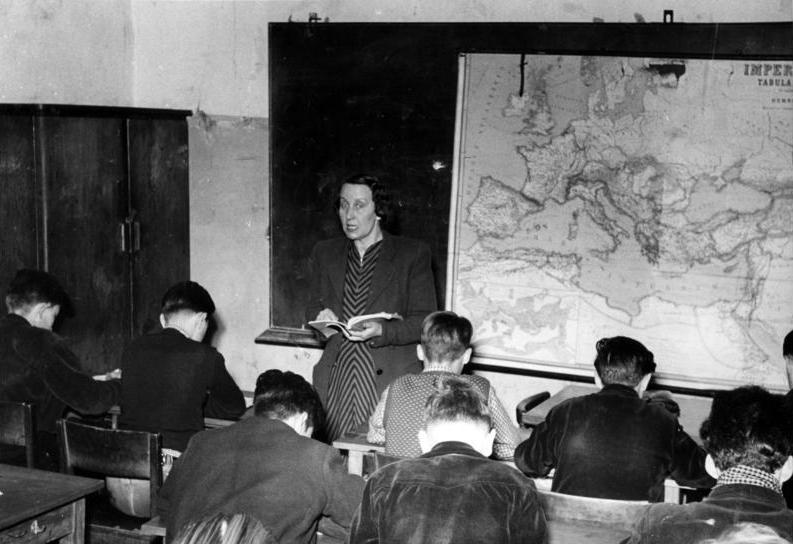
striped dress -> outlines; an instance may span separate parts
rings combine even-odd
[[[331,441],[365,423],[377,403],[374,360],[367,342],[352,342],[343,339],[336,363],[331,370],[327,404],[327,435]],[[367,305],[371,283],[382,243],[380,241],[367,248],[362,259],[352,241],[348,245],[341,320],[346,322],[351,317],[363,314]]]

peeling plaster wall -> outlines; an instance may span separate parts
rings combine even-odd
[[[129,0],[106,0],[89,2],[76,0],[3,0],[0,4],[0,48],[0,98],[2,102],[110,105],[131,105],[133,90],[131,65],[133,41]]]
[[[266,235],[269,220],[266,178],[268,163],[268,125],[265,119],[205,115],[200,112],[189,119],[191,267],[191,278],[207,287],[216,302],[218,329],[213,341],[226,359],[230,371],[240,385],[252,387],[258,374],[254,339],[263,329],[269,320],[269,262]]]

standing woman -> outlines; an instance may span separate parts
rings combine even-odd
[[[339,218],[345,237],[318,242],[311,254],[312,275],[310,301],[305,314],[308,320],[338,319],[344,322],[353,316],[381,312],[397,313],[404,319],[368,323],[345,338],[340,332],[330,338],[313,373],[313,384],[319,393],[327,412],[327,439],[331,441],[367,421],[385,387],[398,376],[422,371],[414,348],[420,337],[420,327],[424,317],[437,308],[429,247],[422,242],[389,234],[384,228],[389,218],[390,199],[378,178],[367,175],[358,175],[344,181],[340,188],[337,201]]]

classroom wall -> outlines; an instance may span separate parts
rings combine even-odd
[[[66,3],[60,0],[1,0],[0,8],[0,100],[6,103],[50,103],[69,104],[86,103],[96,105],[131,105],[133,101],[132,65],[133,45],[131,8],[129,0],[73,1]]]
[[[231,372],[243,388],[252,389],[257,373],[272,367],[291,369],[307,376],[319,353],[315,350],[257,345],[252,340],[268,326],[268,156],[267,22],[306,21],[311,11],[333,22],[515,21],[588,22],[598,18],[606,22],[661,21],[663,9],[674,9],[676,22],[744,22],[789,21],[793,18],[791,0],[699,0],[670,0],[660,4],[653,0],[569,0],[555,3],[542,0],[344,0],[297,0],[221,1],[197,0],[5,0],[0,3],[0,69],[0,95],[5,102],[49,102],[188,109],[197,113],[190,120],[191,266],[193,279],[206,285],[216,300],[221,327],[215,343],[226,356]],[[487,372],[509,407],[523,396],[542,389],[557,390],[562,384],[557,382]]]

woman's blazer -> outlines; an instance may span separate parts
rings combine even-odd
[[[422,321],[430,313],[438,309],[429,248],[424,242],[383,233],[384,237],[372,280],[365,314],[381,312],[397,312],[404,320],[383,321],[383,334],[368,341],[371,348],[375,365],[375,377],[378,397],[391,381],[404,374],[421,372],[421,365],[416,356],[416,345],[419,341]],[[306,310],[306,320],[313,320],[322,309],[329,308],[341,318],[348,240],[343,237],[320,242],[314,246],[310,259],[312,272],[310,300]],[[313,384],[326,403],[331,370],[336,361],[342,339],[341,334],[335,334],[327,341],[322,357],[313,370]]]

